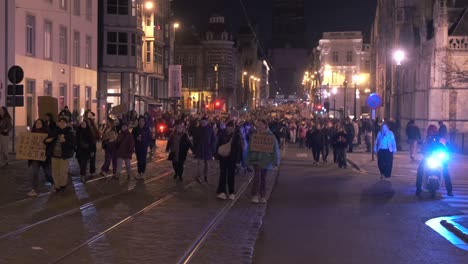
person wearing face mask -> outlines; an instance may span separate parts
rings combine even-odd
[[[166,148],[166,152],[169,152],[168,160],[172,161],[174,172],[174,179],[179,180],[177,181],[182,181],[182,177],[184,169],[184,165],[187,157],[188,151],[190,148],[193,153],[193,147],[188,135],[186,132],[184,122],[179,122],[181,123],[176,124],[176,129],[174,133],[170,137],[167,144]]]
[[[378,165],[381,176],[381,180],[382,179],[388,180],[391,176],[392,169],[393,163],[393,156],[397,150],[395,137],[392,131],[388,129],[388,125],[385,123],[381,126],[381,131],[378,133],[375,146],[374,147],[374,152],[376,152],[378,157]]]
[[[233,121],[229,121],[226,125],[225,129],[220,131],[216,148],[217,152],[216,156],[219,161],[220,173],[218,187],[217,192],[218,198],[224,200],[228,198],[231,200],[235,200],[235,176],[236,164],[241,162],[242,156],[242,143],[240,134],[236,131],[235,126]],[[227,156],[223,156],[218,153],[220,147],[226,144],[230,144],[230,151]],[[228,189],[225,188],[227,184]]]

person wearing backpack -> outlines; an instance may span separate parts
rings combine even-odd
[[[226,129],[222,130],[219,135],[217,144],[216,149],[216,157],[219,161],[220,172],[220,176],[217,190],[218,198],[224,200],[228,198],[231,200],[235,200],[235,174],[236,164],[241,162],[242,156],[242,145],[240,133],[236,132],[235,126],[233,121],[229,121],[226,125]],[[225,189],[227,184],[228,189],[229,190]],[[229,193],[229,196],[226,194]]]

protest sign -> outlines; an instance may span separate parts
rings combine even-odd
[[[57,121],[58,112],[59,114],[58,103],[58,99],[54,97],[48,96],[38,96],[38,105],[39,117],[45,119],[46,119],[46,114],[50,113],[55,121],[56,119]]]
[[[16,157],[19,160],[30,160],[45,161],[46,157],[46,146],[43,142],[47,137],[47,133],[36,133],[24,132],[20,134]]]
[[[275,139],[274,135],[268,134],[255,134],[252,136],[251,145],[251,151],[269,153],[273,153],[274,144],[276,139]]]

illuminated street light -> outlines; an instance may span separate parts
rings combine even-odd
[[[181,25],[177,22],[176,21],[173,25],[175,29],[178,29],[180,26]]]
[[[152,10],[154,7],[154,5],[152,1],[147,1],[144,6],[145,6],[145,9],[148,10]]]
[[[248,74],[249,73],[245,71],[244,73],[243,71],[243,74],[244,76]]]
[[[397,65],[401,65],[401,63],[404,59],[405,61],[405,54],[402,50],[398,50],[394,52],[394,58],[397,64]]]

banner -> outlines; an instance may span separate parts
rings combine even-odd
[[[170,98],[179,98],[181,97],[182,83],[181,75],[182,67],[181,65],[169,65],[169,67],[168,96]]]
[[[276,140],[274,135],[268,134],[253,134],[251,141],[251,145],[250,149],[251,151],[267,153],[273,153],[273,148]]]
[[[22,132],[19,137],[18,146],[17,148],[16,159],[21,160],[30,160],[45,161],[46,157],[46,146],[43,142],[47,137],[47,133],[38,133]]]
[[[58,105],[58,99],[50,96],[38,96],[38,104],[39,118],[46,120],[46,114],[48,113],[52,114],[54,120],[57,121],[57,117],[59,112]]]

